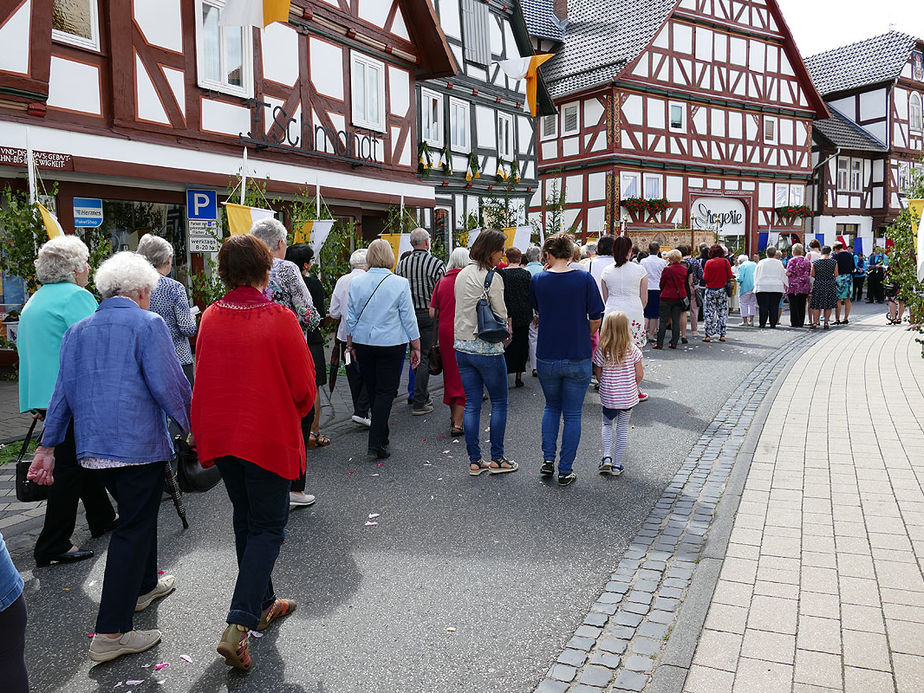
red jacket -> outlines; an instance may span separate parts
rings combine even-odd
[[[286,479],[295,479],[305,470],[306,456],[300,420],[311,411],[316,397],[315,370],[303,333],[293,312],[284,306],[268,301],[258,290],[248,287],[239,287],[205,310],[201,321],[196,346],[195,379],[191,409],[192,428],[199,457],[204,466],[210,466],[217,457],[234,456],[251,462]]]
[[[660,300],[671,300],[678,301],[687,297],[686,285],[688,272],[687,264],[681,262],[670,264],[662,271],[660,283]]]
[[[705,264],[703,278],[707,288],[717,289],[718,288],[724,288],[728,281],[734,278],[729,261],[723,257],[709,259]]]

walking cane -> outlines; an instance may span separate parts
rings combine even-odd
[[[182,495],[178,486],[176,478],[169,460],[165,464],[165,478],[167,489],[174,503],[177,513],[181,520],[184,530],[188,529],[189,525],[186,516],[185,504],[182,499]]]

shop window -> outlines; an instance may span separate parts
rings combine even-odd
[[[640,174],[633,172],[625,172],[620,175],[620,198],[623,200],[640,196]]]
[[[562,136],[577,135],[580,131],[579,116],[579,104],[576,103],[567,105],[562,108]]]
[[[922,103],[921,96],[916,93],[911,93],[909,101],[909,120],[911,130],[915,132],[922,132]]]
[[[352,66],[351,73],[352,121],[354,125],[385,133],[384,103],[385,99],[384,74],[384,63],[353,51],[351,60]]]
[[[497,146],[498,158],[506,160],[512,160],[514,155],[513,138],[513,119],[511,115],[503,113],[497,113],[497,128],[498,142]]]
[[[557,137],[558,123],[558,114],[541,117],[541,139],[543,140],[552,139]]]
[[[54,0],[52,8],[52,39],[95,51],[99,51],[99,29],[98,6],[97,0]]]
[[[836,235],[850,236],[855,237],[859,234],[859,224],[837,223],[836,226]]]
[[[469,102],[457,99],[450,98],[450,143],[452,150],[460,152],[467,153],[471,150],[470,135],[470,106]]]
[[[184,284],[188,284],[186,217],[186,207],[182,204],[156,203],[139,201],[109,200],[103,199],[103,221],[100,227],[94,231],[110,241],[114,252],[125,250],[135,251],[141,237],[147,233],[158,235],[169,241],[174,248],[173,268],[170,276]]]
[[[686,104],[675,102],[671,102],[669,106],[669,130],[673,132],[686,132]]]
[[[224,27],[220,25],[221,14],[225,5],[224,0],[196,0],[196,25],[198,85],[202,88],[243,97],[250,97],[253,92],[253,67],[252,34],[250,27]]]
[[[664,197],[663,192],[663,178],[659,175],[646,174],[644,177],[644,197],[647,199],[661,199]]]
[[[427,89],[421,89],[421,136],[423,141],[432,146],[442,149],[443,143],[443,96]]]

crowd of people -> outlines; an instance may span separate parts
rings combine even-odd
[[[232,507],[238,574],[217,649],[230,667],[250,669],[249,636],[296,609],[294,600],[277,597],[271,578],[290,510],[316,502],[306,490],[306,450],[332,443],[321,431],[317,393],[328,371],[322,326],[336,324],[333,361],[343,361],[352,401],[352,421],[366,429],[369,458],[386,461],[392,454],[389,423],[406,361],[414,381],[408,399],[412,416],[432,414],[428,374],[441,371],[451,436],[464,436],[470,476],[510,474],[521,467],[505,451],[509,383],[522,388],[527,371],[537,378],[544,396],[539,474],[567,487],[576,480],[575,461],[582,430],[584,402],[593,382],[601,405],[601,475],[621,475],[633,408],[649,396],[642,391],[644,347],[676,349],[703,330],[702,342],[727,341],[730,297],[739,301],[742,325],[776,329],[788,300],[792,327],[816,327],[849,323],[852,301],[861,300],[864,277],[869,276],[871,299],[889,291],[882,255],[854,256],[850,247],[795,244],[788,257],[769,246],[763,258],[733,257],[720,245],[639,250],[628,237],[606,236],[582,249],[564,232],[524,249],[509,247],[503,232],[484,228],[469,248],[455,248],[445,264],[431,253],[429,233],[421,228],[410,233],[411,251],[398,261],[389,242],[380,239],[350,255],[350,272],[337,280],[329,300],[313,271],[314,250],[306,244],[288,246],[286,228],[276,219],[263,219],[247,234],[226,239],[218,255],[218,273],[228,292],[198,317],[182,285],[170,278],[174,249],[163,237],[144,235],[136,252],[119,252],[101,264],[93,277],[101,304],[88,290],[88,248],[73,235],[51,239],[40,248],[35,265],[41,288],[23,309],[19,331],[21,409],[45,421],[29,475],[35,483],[51,486],[44,526],[34,551],[37,566],[80,561],[94,554],[71,543],[78,501],[83,499],[92,536],[111,533],[101,600],[88,656],[96,663],[147,650],[161,640],[159,630],[135,630],[132,615],[175,590],[176,577],[157,573],[157,523],[166,466],[174,456],[174,439],[188,437],[204,467],[217,466]],[[15,634],[26,628],[22,585],[0,539],[0,629]],[[27,690],[25,668],[8,664],[22,658],[22,639],[16,636],[3,671],[15,671],[11,691]],[[483,402],[490,402],[489,450],[481,451]]]

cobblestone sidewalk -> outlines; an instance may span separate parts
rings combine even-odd
[[[695,574],[714,573],[721,558],[710,557],[705,545],[706,532],[715,533],[722,520],[716,520],[716,507],[732,485],[730,479],[736,466],[747,465],[757,438],[748,431],[760,428],[759,407],[778,387],[789,363],[819,338],[817,334],[808,333],[797,338],[756,367],[732,395],[697,442],[624,555],[603,592],[537,689],[538,693],[663,690],[680,691],[702,620],[691,629],[685,603],[698,588],[691,583]]]
[[[918,692],[924,690],[924,407],[924,361],[912,335],[898,327],[881,325],[881,318],[871,318],[834,332],[807,351],[791,368],[770,411],[742,495],[728,549],[684,690],[692,693],[738,691],[799,691]]]

